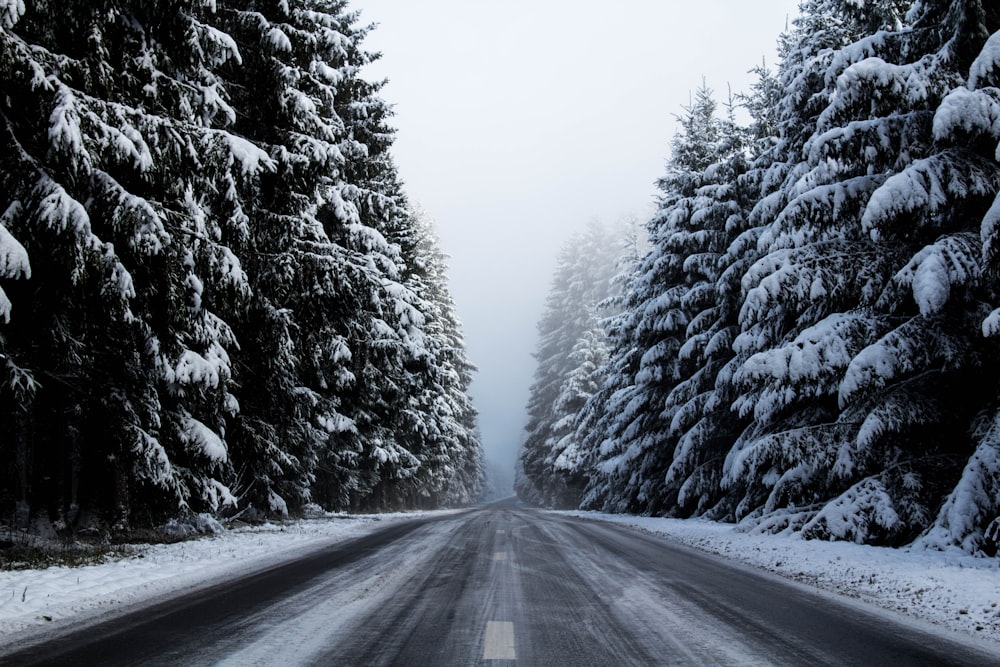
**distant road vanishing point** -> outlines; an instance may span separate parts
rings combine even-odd
[[[508,501],[466,511],[394,523],[369,534],[233,581],[206,588],[94,625],[77,629],[0,658],[2,664],[43,665],[823,665],[998,665],[1000,655],[854,602],[723,561],[634,530],[525,507]]]

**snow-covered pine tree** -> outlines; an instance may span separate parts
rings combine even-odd
[[[438,305],[422,294],[421,254],[429,247],[415,217],[410,213],[389,151],[394,133],[388,125],[389,107],[378,95],[381,83],[364,80],[359,72],[374,57],[361,46],[368,31],[343,2],[293,2],[274,7],[269,3],[226,13],[237,42],[254,45],[254,51],[232,75],[242,77],[234,88],[246,104],[265,105],[245,120],[245,132],[269,148],[276,166],[274,181],[256,202],[259,213],[256,304],[269,326],[256,331],[257,319],[247,322],[245,331],[276,352],[277,364],[267,359],[246,362],[246,382],[282,390],[287,404],[260,405],[269,417],[252,422],[257,410],[245,410],[243,450],[247,452],[245,483],[265,511],[313,499],[328,507],[376,509],[402,506],[420,494],[416,477],[435,416],[425,411],[440,408],[420,398],[440,371],[427,333],[429,316],[439,316]],[[457,432],[442,436],[465,438],[464,463],[450,462],[469,478],[451,489],[459,496],[479,485],[478,439],[473,436],[475,417],[466,395]],[[268,94],[261,96],[262,82],[268,82]],[[250,398],[273,393],[253,391]],[[468,363],[459,354],[455,364]]]
[[[698,398],[703,415],[689,430],[683,432],[668,474],[667,486],[679,486],[677,513],[706,512],[713,518],[730,519],[735,515],[734,493],[724,493],[719,484],[726,451],[750,420],[728,410],[738,394],[731,379],[746,357],[728,347],[738,336],[738,315],[743,299],[741,277],[761,257],[756,242],[785,202],[786,193],[780,187],[798,163],[803,137],[809,135],[816,114],[826,100],[823,75],[834,50],[865,32],[857,20],[881,15],[869,6],[846,17],[841,0],[802,2],[802,15],[794,20],[795,29],[781,37],[779,44],[782,60],[778,77],[772,74],[764,64],[753,69],[759,78],[740,102],[753,118],[749,130],[749,168],[742,174],[744,156],[734,152],[734,163],[713,168],[731,172],[736,181],[722,178],[717,192],[730,198],[731,214],[724,229],[731,245],[719,259],[717,291],[719,319],[713,324],[717,331],[706,363],[715,365],[715,387]],[[681,410],[693,417],[697,410]]]
[[[736,102],[731,95],[725,118],[721,119],[717,160],[704,171],[702,183],[689,205],[687,257],[682,268],[690,288],[684,302],[691,315],[678,356],[678,381],[666,398],[664,409],[674,411],[669,435],[676,444],[664,479],[665,497],[673,514],[707,514],[713,518],[723,518],[729,513],[719,489],[725,449],[740,432],[742,423],[730,409],[731,397],[718,382],[720,375],[725,376],[734,357],[732,345],[738,332],[739,286],[732,280],[738,275],[734,265],[746,260],[745,255],[735,255],[729,251],[747,228],[747,214],[756,200],[755,180],[746,177],[753,149],[771,148],[771,104],[777,86],[769,72],[763,66],[757,70],[760,77],[747,105],[755,124],[749,129],[739,126],[734,119]]]
[[[1000,542],[1000,440],[997,436],[998,388],[984,383],[984,378],[996,377],[1000,350],[997,346],[997,307],[1000,302],[1000,287],[997,261],[1000,190],[997,185],[1000,103],[1000,10],[987,3],[966,6],[964,15],[953,8],[949,17],[954,24],[964,24],[975,38],[959,43],[957,33],[950,45],[958,62],[967,62],[968,52],[986,38],[967,71],[966,80],[947,95],[935,113],[932,132],[939,153],[916,165],[905,177],[909,183],[922,183],[944,170],[953,180],[944,189],[942,207],[958,206],[955,217],[936,215],[945,223],[926,237],[934,242],[918,250],[894,283],[892,298],[898,303],[912,300],[920,317],[927,318],[938,328],[942,318],[960,322],[974,352],[962,361],[954,382],[976,387],[966,408],[975,411],[957,444],[969,442],[967,449],[957,447],[947,453],[965,466],[929,529],[918,541],[919,546],[937,549],[958,549],[975,554],[996,555]],[[892,206],[871,217],[872,223],[884,223],[893,215]],[[992,202],[983,214],[983,195]]]
[[[432,507],[464,505],[476,501],[482,492],[484,477],[482,451],[477,432],[477,413],[468,394],[474,367],[467,357],[463,335],[447,282],[446,258],[438,246],[438,240],[431,219],[420,209],[411,212],[417,238],[413,250],[405,254],[413,258],[407,265],[405,283],[423,303],[425,346],[427,353],[410,366],[416,386],[409,394],[404,414],[409,417],[397,435],[420,460],[420,467],[408,485],[406,505]]]
[[[336,144],[343,136],[332,102],[335,92],[329,79],[336,79],[343,56],[336,46],[340,40],[319,38],[316,23],[331,19],[320,13],[315,22],[306,17],[302,3],[243,3],[220,11],[221,26],[237,43],[244,58],[224,71],[234,107],[244,111],[236,116],[237,131],[264,152],[271,169],[244,206],[250,236],[245,261],[254,296],[234,323],[242,347],[236,365],[241,411],[231,427],[231,445],[238,464],[238,489],[242,511],[282,514],[307,502],[319,452],[327,431],[343,422],[322,412],[320,395],[314,389],[326,379],[307,376],[305,365],[318,353],[307,346],[313,335],[325,341],[322,350],[338,361],[347,354],[344,342],[323,329],[328,317],[321,304],[311,303],[310,296],[332,295],[339,286],[329,275],[339,268],[329,254],[316,218],[320,187],[335,177],[344,159]]]
[[[725,248],[726,203],[720,202],[722,218],[710,223],[707,209],[699,210],[711,196],[700,189],[725,173],[721,170],[708,171],[711,165],[722,162],[744,149],[715,113],[717,106],[708,87],[703,84],[681,118],[665,176],[657,182],[662,194],[656,214],[648,224],[650,248],[631,283],[631,335],[624,345],[637,348],[641,356],[633,374],[614,400],[621,408],[603,436],[599,460],[587,501],[590,506],[599,494],[604,496],[604,508],[658,514],[675,505],[676,488],[669,494],[665,486],[665,474],[672,461],[680,423],[673,423],[677,410],[705,392],[711,383],[698,384],[698,358],[714,332],[708,334],[710,313],[695,321],[693,317],[713,307],[717,257]],[[682,388],[690,390],[683,399],[678,392],[668,405],[668,397],[683,380],[691,380]],[[627,347],[614,352],[619,358],[633,354]],[[697,329],[697,339],[687,337]]]
[[[398,506],[415,502],[457,504],[469,502],[479,496],[482,482],[482,456],[477,431],[476,414],[467,393],[473,369],[464,351],[464,340],[447,290],[444,261],[429,223],[409,207],[389,151],[394,133],[387,123],[391,109],[377,96],[382,84],[354,76],[346,78],[342,90],[347,92],[341,114],[349,135],[366,148],[361,155],[345,164],[344,177],[356,186],[354,197],[362,227],[374,231],[374,235],[351,233],[352,242],[368,256],[376,256],[381,271],[372,303],[382,304],[368,312],[369,326],[381,335],[362,338],[365,376],[382,378],[380,382],[361,383],[364,404],[374,407],[363,421],[371,439],[382,443],[366,457],[375,488],[370,508]],[[388,451],[395,467],[380,463],[382,451]],[[393,336],[384,336],[383,327],[391,328]],[[423,488],[433,480],[433,490]],[[449,450],[444,459],[441,447]]]
[[[628,511],[629,499],[621,498],[616,492],[625,485],[621,478],[628,474],[628,465],[612,454],[616,442],[608,437],[616,418],[624,410],[632,388],[632,380],[639,367],[642,352],[635,342],[636,328],[639,317],[640,292],[633,286],[640,277],[639,268],[648,251],[645,232],[637,219],[629,221],[618,264],[618,273],[611,279],[612,295],[598,307],[607,314],[601,321],[606,340],[607,358],[595,371],[593,378],[597,387],[581,409],[576,419],[577,439],[585,457],[584,466],[590,471],[590,478],[580,503],[582,508],[622,512]]]
[[[754,420],[729,453],[723,484],[738,497],[737,517],[759,521],[763,530],[802,528],[806,535],[895,544],[912,539],[928,521],[928,512],[964,444],[942,445],[942,437],[966,431],[969,405],[958,391],[949,390],[963,365],[969,370],[978,363],[961,320],[916,314],[900,297],[900,286],[915,286],[919,247],[952,230],[952,214],[983,217],[983,189],[993,189],[992,176],[970,160],[957,168],[947,154],[929,170],[926,156],[936,153],[930,125],[936,108],[972,59],[961,51],[985,40],[981,6],[974,2],[915,2],[902,27],[895,18],[899,3],[872,3],[884,19],[883,29],[826,55],[825,90],[813,93],[788,90],[789,99],[825,100],[797,165],[791,168],[774,202],[780,211],[756,242],[763,256],[744,276],[745,299],[735,351],[746,360],[732,378],[741,392],[734,407]],[[961,237],[943,242],[957,259],[962,254]],[[972,175],[959,186],[956,174]],[[902,184],[919,185],[902,193]]]
[[[981,325],[996,291],[982,281],[981,223],[1000,186],[995,154],[975,150],[955,124],[950,126],[948,102],[936,104],[951,87],[964,85],[972,62],[991,32],[1000,28],[997,10],[981,2],[915,2],[908,16],[913,37],[902,44],[903,66],[889,69],[886,84],[904,92],[906,103],[922,99],[937,108],[922,137],[928,150],[911,155],[911,160],[871,196],[861,221],[865,233],[895,257],[895,274],[875,304],[881,336],[853,359],[839,388],[844,421],[861,422],[854,443],[838,452],[836,472],[855,483],[805,527],[805,534],[906,542],[926,526],[944,494],[951,490],[962,466],[976,467],[970,457],[979,438],[988,433],[993,401],[978,390],[979,377],[996,375],[996,343],[983,339]],[[991,517],[975,516],[970,506],[969,531],[956,530],[952,542],[970,545]],[[837,518],[847,507],[857,516],[842,524]],[[922,91],[912,82],[917,76],[926,82]],[[961,481],[951,498],[963,496]]]
[[[393,132],[387,123],[391,109],[378,95],[382,82],[369,82],[357,76],[347,77],[342,84],[343,100],[341,113],[348,135],[365,150],[345,165],[344,178],[356,186],[353,195],[360,225],[351,230],[346,243],[363,256],[376,259],[377,273],[370,273],[371,305],[360,313],[371,334],[358,339],[361,348],[355,358],[364,360],[364,367],[353,371],[360,377],[369,377],[371,381],[359,383],[357,400],[364,416],[356,422],[368,444],[363,446],[362,469],[374,491],[370,502],[357,494],[353,504],[374,509],[404,506],[412,496],[424,443],[419,436],[407,443],[406,436],[420,434],[430,416],[415,408],[414,398],[426,391],[428,376],[433,374],[433,356],[425,331],[428,315],[437,306],[418,294],[420,253],[426,247],[420,222],[409,209],[394,162],[389,153]],[[373,55],[357,53],[369,62]]]
[[[57,6],[41,3],[7,6],[0,31],[0,77],[3,81],[0,177],[3,181],[3,225],[20,241],[31,260],[31,280],[8,294],[15,313],[3,335],[8,375],[2,409],[14,425],[18,449],[14,496],[63,528],[93,510],[123,529],[135,513],[176,512],[181,508],[216,509],[233,500],[224,483],[229,464],[223,426],[235,407],[230,390],[232,333],[220,315],[246,294],[244,274],[227,244],[245,233],[239,222],[214,214],[222,180],[244,147],[224,129],[232,120],[232,110],[220,91],[214,67],[239,55],[230,39],[204,22],[212,4],[194,1],[161,6],[119,2]]]
[[[519,473],[515,481],[515,489],[520,497],[529,502],[555,507],[576,507],[589,477],[584,449],[576,438],[576,418],[586,401],[597,388],[591,376],[606,356],[604,334],[600,328],[598,306],[610,296],[611,280],[617,270],[619,230],[592,223],[582,232],[568,240],[561,252],[539,329],[538,364],[529,397],[527,433],[520,456]]]
[[[678,412],[693,424],[677,433],[678,443],[664,484],[676,494],[677,506],[670,510],[684,516],[691,512],[722,520],[732,520],[736,511],[733,495],[721,488],[722,470],[730,445],[752,420],[730,409],[738,394],[731,377],[747,358],[734,352],[733,345],[739,334],[739,314],[743,301],[742,276],[761,256],[756,243],[785,201],[786,194],[780,187],[799,160],[801,135],[807,134],[817,102],[823,94],[808,87],[822,81],[822,71],[834,47],[849,43],[848,35],[862,33],[857,26],[836,17],[830,2],[806,2],[793,30],[780,38],[779,49],[783,55],[780,74],[774,75],[764,63],[751,70],[758,76],[749,93],[738,95],[740,105],[750,113],[751,125],[744,131],[729,120],[725,125],[729,156],[709,168],[698,207],[705,207],[699,216],[711,220],[714,211],[717,226],[725,215],[724,225],[719,228],[728,245],[717,259],[715,297],[708,319],[696,316],[693,334],[708,326],[713,331],[706,347],[703,365],[714,369],[707,373],[695,365],[703,388],[711,381],[715,384]],[[682,396],[678,391],[671,400]]]
[[[283,512],[314,499],[329,507],[362,506],[381,482],[409,478],[419,465],[416,457],[396,442],[391,414],[406,397],[404,384],[406,356],[420,355],[422,318],[410,294],[400,283],[400,251],[383,235],[405,211],[386,152],[393,135],[384,123],[389,107],[374,95],[379,85],[365,83],[359,72],[374,56],[361,48],[366,31],[342,2],[301,1],[280,3],[250,2],[219,10],[226,29],[246,53],[241,66],[227,69],[227,84],[236,103],[249,111],[238,118],[240,133],[266,150],[273,169],[246,211],[251,221],[252,251],[248,259],[255,297],[239,326],[240,338],[252,342],[251,352],[241,357],[239,381],[247,404],[234,429],[234,446],[240,453],[241,490],[246,502],[265,512]]]
[[[264,513],[284,513],[312,499],[318,465],[330,465],[324,499],[333,507],[363,501],[382,480],[411,478],[420,461],[396,442],[391,418],[430,371],[425,346],[423,303],[402,281],[403,268],[420,249],[402,248],[408,216],[388,150],[393,134],[385,123],[388,107],[358,72],[372,57],[360,48],[365,32],[343,2],[222,3],[188,0],[174,4],[110,2],[96,6],[14,2],[0,11],[0,149],[0,289],[0,414],[13,433],[9,472],[3,478],[3,503],[16,503],[24,520],[41,513],[63,526],[92,509],[121,526],[140,514],[147,520],[184,510],[216,510],[236,502]],[[470,490],[476,484],[478,443],[463,453]],[[467,433],[474,431],[474,415],[463,414]]]
[[[863,318],[834,316],[824,328],[809,328],[828,315],[849,310],[859,302],[859,295],[882,281],[888,270],[876,249],[867,245],[855,222],[865,198],[880,183],[881,173],[858,168],[856,178],[840,187],[822,171],[856,159],[857,151],[829,160],[810,159],[804,144],[816,133],[823,111],[835,94],[828,72],[846,44],[866,34],[863,18],[840,2],[805,3],[802,17],[784,48],[783,78],[787,83],[785,98],[780,106],[782,132],[769,178],[765,179],[763,196],[750,218],[763,223],[751,231],[758,258],[743,279],[744,302],[740,315],[741,333],[735,345],[738,367],[732,375],[738,411],[753,421],[727,457],[724,483],[732,497],[737,520],[752,512],[772,512],[786,504],[808,508],[797,517],[804,521],[824,479],[822,458],[845,433],[835,423],[836,407],[830,400],[847,360],[841,358],[852,348],[842,340],[853,336],[855,352],[866,334]],[[769,378],[759,393],[745,393],[751,378]],[[773,527],[786,528],[788,519],[779,513]],[[748,455],[753,464],[751,473],[741,465]],[[811,29],[819,23],[834,28],[825,32]],[[773,356],[761,351],[773,346]]]

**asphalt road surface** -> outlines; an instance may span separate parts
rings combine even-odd
[[[0,658],[1,664],[92,665],[576,665],[998,665],[1000,656],[969,640],[900,621],[890,615],[704,555],[660,538],[608,524],[523,508],[507,503],[460,513],[391,524],[372,533],[245,578],[201,590],[116,619],[59,636]]]

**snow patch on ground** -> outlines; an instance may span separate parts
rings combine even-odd
[[[873,547],[844,542],[827,542],[803,539],[795,535],[754,535],[737,532],[736,526],[700,520],[686,520],[606,514],[594,512],[567,512],[573,516],[620,524],[670,538],[686,545],[829,591],[857,599],[953,630],[1000,643],[1000,559],[985,559],[952,553]]]
[[[430,513],[337,516],[283,523],[242,527],[199,539],[170,544],[136,545],[131,556],[110,562],[80,567],[52,567],[35,570],[0,571],[0,650],[17,642],[21,635],[58,630],[72,623],[87,621],[137,605],[147,604],[206,585],[216,584],[296,557],[330,544],[358,537],[389,522],[417,518]]]

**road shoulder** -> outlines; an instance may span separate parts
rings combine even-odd
[[[736,526],[694,519],[685,520],[576,511],[558,513],[590,520],[608,522],[668,538],[675,542],[821,590],[861,602],[989,646],[1000,650],[1000,579],[1000,559],[974,558],[964,554],[874,547],[850,543],[804,540],[796,535],[763,535],[740,532]]]

